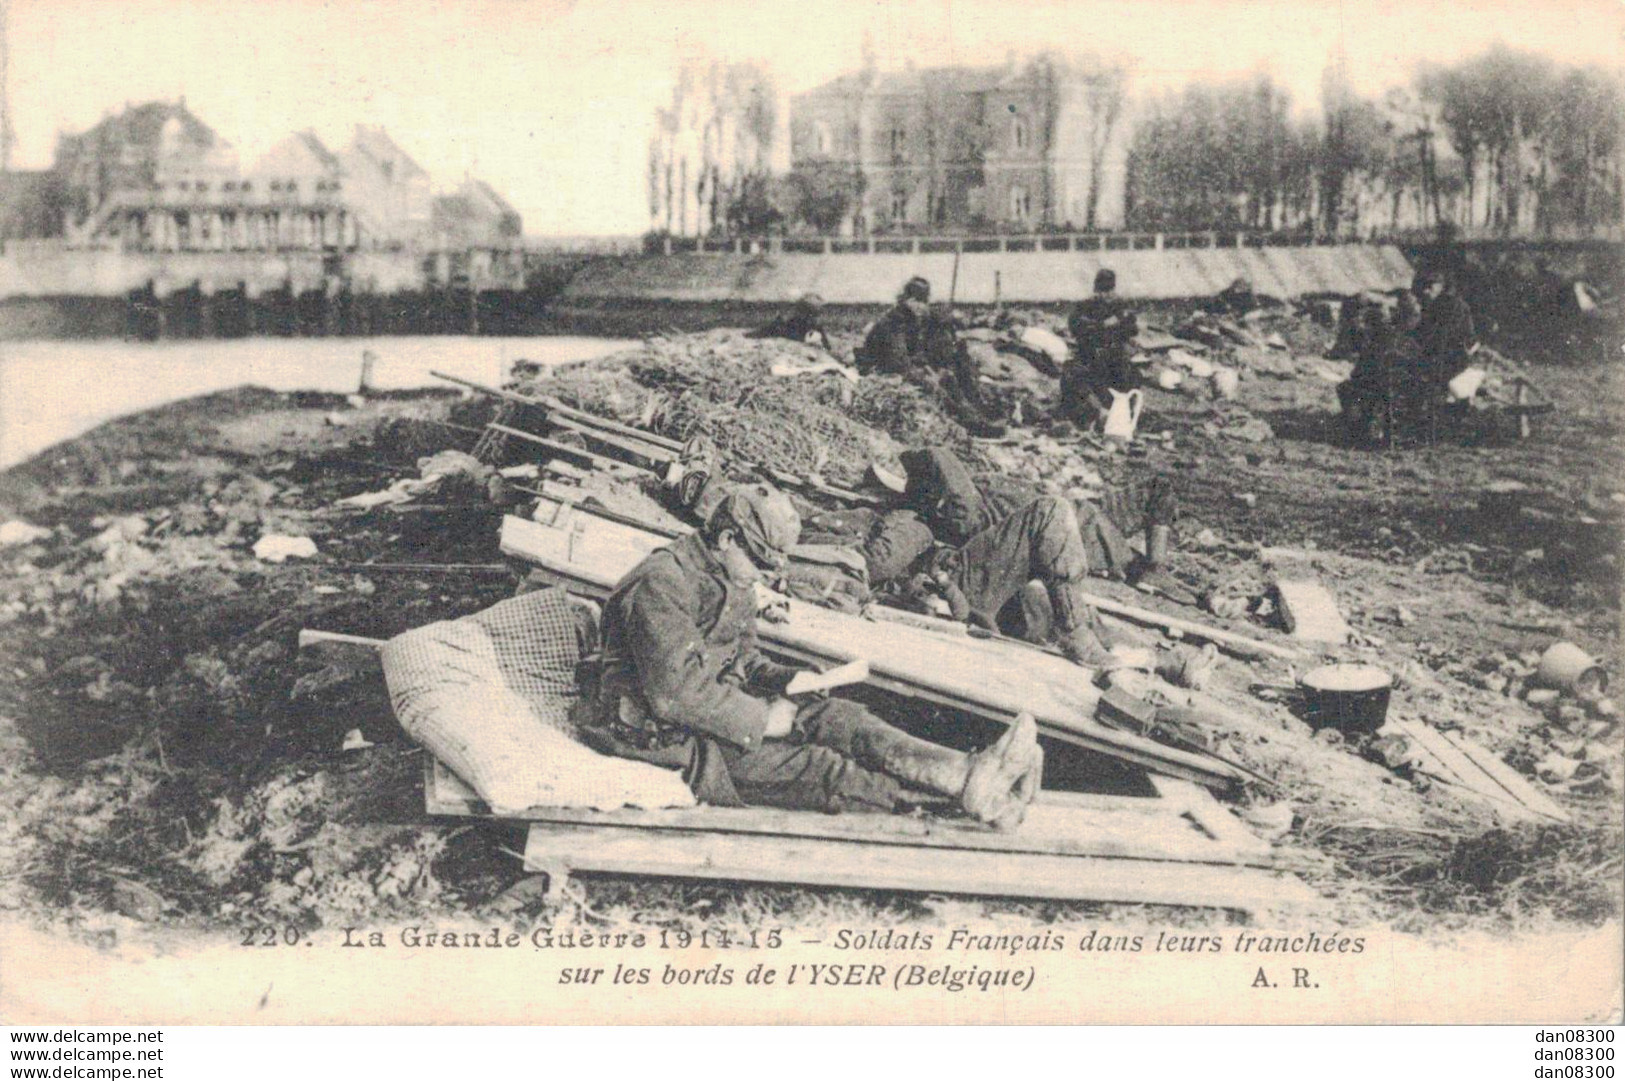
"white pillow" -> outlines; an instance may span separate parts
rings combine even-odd
[[[538,807],[569,807],[607,810],[629,805],[647,808],[695,806],[695,796],[676,772],[634,760],[604,756],[579,742],[568,720],[573,693],[539,695],[534,658],[545,655],[558,664],[574,649],[573,626],[562,624],[572,637],[567,651],[561,642],[542,643],[530,653],[529,673],[517,679],[528,695],[515,689],[514,664],[523,664],[508,638],[499,649],[481,614],[467,619],[430,624],[389,640],[380,655],[394,710],[405,731],[467,782],[497,814],[510,815]],[[539,594],[529,594],[495,607],[509,606],[504,623],[511,622],[519,601],[539,607],[556,603]],[[558,624],[544,616],[530,625],[533,638],[537,628]]]

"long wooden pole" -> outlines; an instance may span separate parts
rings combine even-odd
[[[1211,627],[1192,621],[1166,615],[1087,592],[1084,599],[1101,611],[1119,615],[1127,619],[1179,631],[1192,637],[1211,642],[1234,653],[1247,657],[1266,655],[1293,661],[1302,660],[1305,655],[1303,650],[1281,646]]]
[[[554,412],[583,424],[640,440],[668,450],[680,451],[683,446],[682,442],[573,408],[550,397],[525,395],[497,388],[437,371],[430,371],[433,377],[497,398],[540,409],[545,412]]]
[[[556,453],[610,466],[617,466],[648,473],[655,473],[654,470],[580,448],[556,442],[513,427],[493,422],[488,425],[490,429],[515,438],[541,446]]]

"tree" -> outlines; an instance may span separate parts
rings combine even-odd
[[[1083,76],[1085,102],[1088,117],[1086,139],[1089,156],[1089,185],[1086,205],[1085,228],[1096,229],[1100,194],[1103,184],[1107,154],[1122,117],[1127,97],[1128,66],[1123,60],[1092,58],[1080,66],[1088,73]]]
[[[786,176],[787,201],[793,218],[824,234],[837,233],[859,203],[863,193],[863,178],[855,167],[831,161],[810,161],[793,168]]]

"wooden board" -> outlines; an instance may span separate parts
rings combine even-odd
[[[837,839],[740,834],[658,832],[578,824],[541,822],[530,825],[524,856],[526,869],[559,877],[577,871],[957,894],[1224,908],[1255,912],[1314,907],[1319,897],[1290,873],[1256,868],[1167,861],[881,845]]]
[[[1100,692],[1090,681],[1091,672],[1064,659],[1011,642],[953,637],[894,622],[874,622],[791,599],[787,622],[757,625],[765,649],[823,666],[864,657],[870,662],[873,685],[1004,721],[1023,711],[1033,714],[1045,733],[1150,769],[1216,787],[1227,787],[1240,779],[1239,770],[1211,757],[1161,745],[1149,739],[1106,728],[1093,719]],[[569,588],[601,597],[646,555],[668,542],[663,538],[578,510],[565,526],[552,526],[512,517],[503,520],[501,547],[504,554],[538,563]]]
[[[530,823],[524,857],[526,869],[561,878],[578,871],[847,887],[1231,908],[1252,911],[1316,904],[1316,895],[1289,872],[1294,865],[1247,831],[1201,787],[1168,779],[1162,799],[1044,792],[1021,827],[1005,834],[965,820],[870,814],[831,815],[759,808],[698,808],[662,811],[537,808],[512,818]],[[426,807],[432,815],[488,816],[488,809],[443,764],[430,760],[426,776]]]
[[[1409,739],[1423,759],[1422,771],[1436,779],[1474,794],[1491,803],[1504,817],[1513,820],[1571,821],[1570,814],[1549,797],[1540,792],[1485,749],[1457,735],[1448,735],[1422,722],[1389,720],[1385,727],[1392,728]]]
[[[854,813],[834,815],[763,808],[702,807],[648,811],[634,808],[604,811],[579,808],[541,807],[502,817],[516,820],[662,831],[758,834],[934,848],[1194,862],[1284,870],[1302,863],[1278,854],[1268,843],[1250,832],[1203,788],[1186,782],[1163,778],[1172,788],[1159,799],[1050,791],[1041,793],[1020,829],[1002,834],[970,820],[937,817]],[[488,806],[443,764],[430,759],[425,768],[425,804],[428,814],[447,817],[492,817]]]
[[[1351,629],[1344,619],[1332,594],[1319,582],[1308,580],[1279,579],[1275,583],[1283,616],[1289,631],[1293,637],[1305,641],[1341,644],[1347,642]]]

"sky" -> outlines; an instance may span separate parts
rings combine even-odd
[[[1501,41],[1564,61],[1625,68],[1625,2],[1614,0],[764,0],[0,0],[8,8],[16,168],[48,167],[58,131],[81,131],[127,103],[178,98],[238,149],[245,168],[280,138],[306,127],[340,147],[356,123],[383,124],[445,189],[472,172],[504,193],[524,216],[527,234],[635,234],[647,228],[646,153],[653,111],[670,98],[672,74],[681,58],[698,53],[768,64],[786,95],[810,88],[857,66],[867,30],[882,68],[951,63],[985,64],[1051,47],[1124,56],[1141,92],[1177,87],[1186,81],[1267,70],[1290,89],[1300,108],[1315,107],[1322,69],[1341,42],[1358,89],[1371,95],[1408,80],[1420,61],[1451,62]]]

